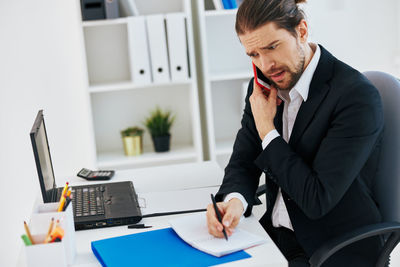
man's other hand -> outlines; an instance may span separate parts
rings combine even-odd
[[[277,110],[276,106],[281,104],[282,100],[277,97],[277,90],[272,86],[268,95],[254,82],[254,87],[252,95],[250,97],[250,101],[252,113],[254,118],[257,130],[262,141],[271,130],[275,129],[274,123],[273,121],[276,114],[276,110]]]
[[[207,220],[208,230],[210,234],[216,237],[223,238],[224,236],[222,230],[224,225],[227,235],[231,237],[235,227],[239,224],[240,218],[243,213],[243,205],[241,201],[237,198],[233,198],[228,202],[218,202],[217,206],[221,215],[223,225],[219,222],[212,203],[208,205],[206,214]]]

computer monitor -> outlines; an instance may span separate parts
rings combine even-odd
[[[39,110],[32,128],[30,134],[36,165],[44,203],[52,202],[56,202],[57,193],[55,180],[51,157],[48,142],[44,119],[43,114],[43,110]]]

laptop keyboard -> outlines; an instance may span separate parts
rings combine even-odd
[[[100,215],[104,215],[104,204],[103,193],[106,187],[102,186],[98,186],[94,187],[84,187],[72,188],[71,193],[73,196],[72,200],[73,202],[73,206],[75,217],[90,216]]]

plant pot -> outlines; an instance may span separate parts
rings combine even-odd
[[[165,152],[170,150],[170,135],[165,135],[167,136],[160,136],[154,137],[152,136],[154,147],[155,151],[158,152]]]
[[[126,136],[122,138],[123,142],[124,150],[126,156],[136,156],[142,154],[143,151],[142,136]]]

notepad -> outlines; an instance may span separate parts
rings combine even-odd
[[[177,218],[169,221],[170,224],[174,230],[182,239],[193,247],[212,255],[219,257],[264,243],[266,242],[266,239],[248,232],[240,228],[240,223],[233,233],[228,239],[228,241],[223,238],[217,238],[208,233],[208,231],[205,212]]]
[[[123,236],[94,241],[91,244],[92,250],[102,266],[112,267],[129,266],[184,266],[192,267],[211,266],[252,257],[244,251],[238,252],[221,257],[217,257],[207,254],[192,247],[185,242],[176,234],[172,228],[161,229]]]

